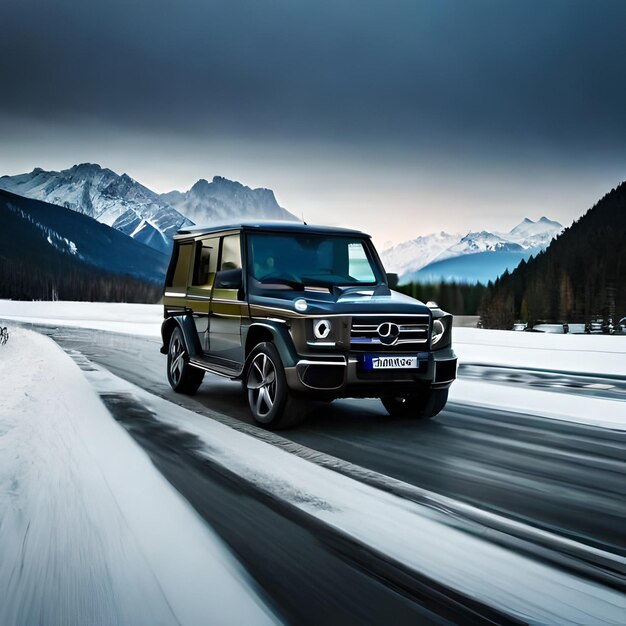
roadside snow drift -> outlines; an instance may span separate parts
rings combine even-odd
[[[277,621],[256,594],[246,574],[213,532],[159,473],[123,429],[110,416],[76,364],[49,339],[30,331],[13,329],[8,344],[0,347],[0,622],[4,626],[28,624],[265,624]]]

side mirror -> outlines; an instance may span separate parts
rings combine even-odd
[[[388,284],[391,289],[395,289],[398,285],[399,281],[399,277],[397,273],[387,273],[386,275]]]
[[[229,269],[216,272],[215,285],[216,288],[229,289],[241,289],[242,285],[242,272],[241,267],[237,269]]]

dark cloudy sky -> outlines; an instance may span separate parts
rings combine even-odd
[[[87,160],[127,173],[157,191],[188,188],[196,179],[220,174],[252,186],[273,187],[281,204],[310,221],[353,225],[375,233],[377,241],[399,241],[435,230],[508,229],[527,215],[535,219],[544,214],[568,224],[626,175],[626,5],[625,1],[385,0],[1,0],[0,23],[0,173],[19,173],[37,166],[58,169]]]

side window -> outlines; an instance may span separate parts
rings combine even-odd
[[[242,282],[242,266],[240,242],[240,235],[229,235],[222,238],[222,248],[220,264],[216,277],[216,287],[224,289],[240,289]]]
[[[242,269],[241,260],[240,237],[239,235],[230,235],[223,238],[221,263],[220,264],[220,271],[236,269]]]
[[[179,244],[177,248],[174,271],[171,277],[171,284],[168,279],[169,286],[186,290],[188,285],[189,269],[192,255],[193,245],[192,243]]]
[[[369,282],[375,282],[375,278],[365,249],[361,242],[348,244],[348,255],[349,275],[353,278],[360,282],[368,283]]]
[[[204,289],[211,289],[214,281],[217,265],[219,250],[219,238],[203,239],[196,242],[195,257],[192,285]]]

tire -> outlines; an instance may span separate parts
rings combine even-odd
[[[190,395],[194,395],[197,391],[204,377],[204,371],[194,367],[189,364],[189,356],[186,347],[181,329],[177,327],[171,334],[169,344],[167,356],[167,372],[168,380],[173,390],[179,393]]]
[[[302,398],[294,395],[288,387],[281,358],[276,348],[272,343],[264,342],[256,346],[250,356],[249,363],[244,377],[250,410],[255,421],[258,425],[271,430],[276,430],[291,427],[301,422],[306,417],[307,409],[307,402]]]
[[[380,398],[389,415],[395,417],[404,417],[420,419],[424,419],[434,417],[442,411],[447,401],[448,395],[448,389],[427,389],[420,393],[415,395],[395,396],[388,396]]]

